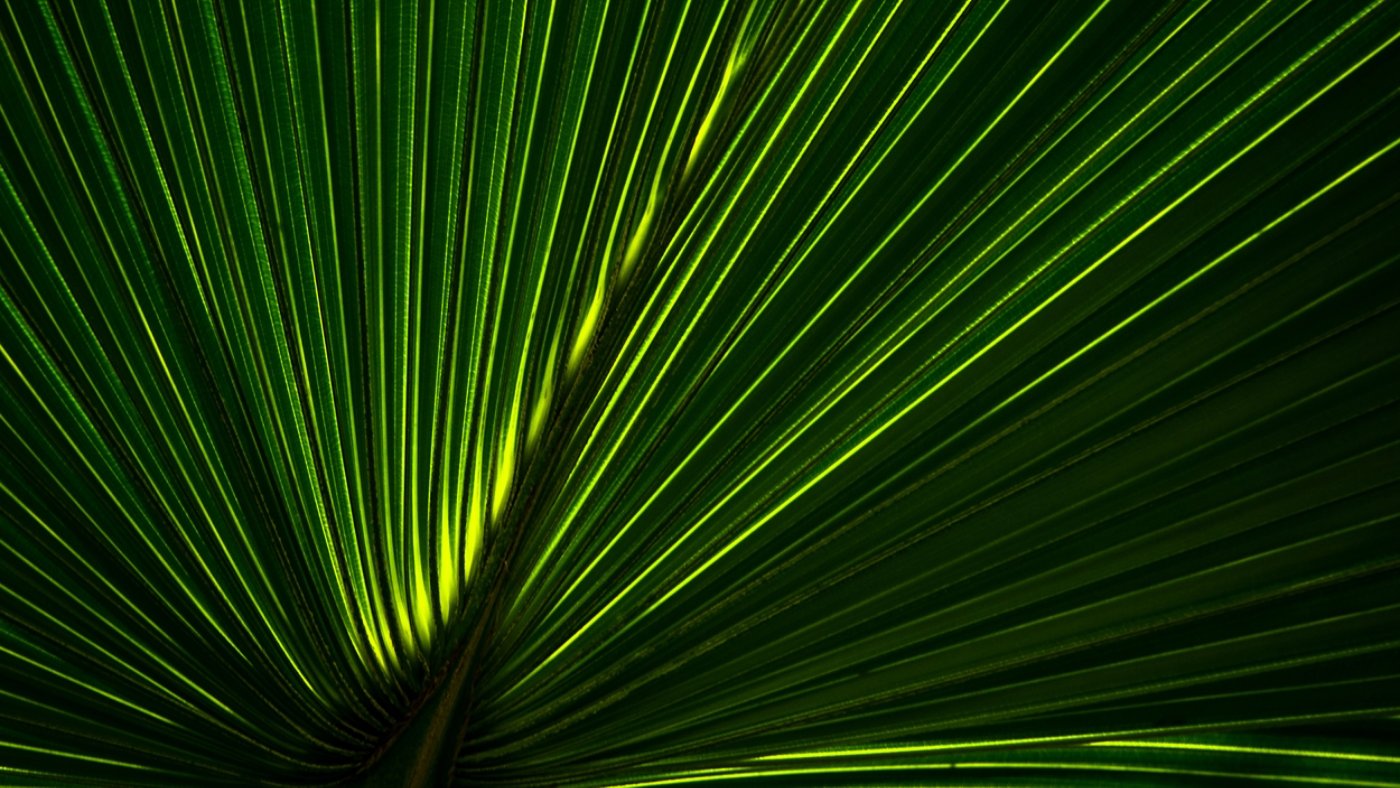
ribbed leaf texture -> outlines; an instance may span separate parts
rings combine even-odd
[[[663,1],[12,0],[0,15],[0,782],[17,785],[371,784],[390,785],[1313,783],[1400,786],[1400,1],[1067,0]]]

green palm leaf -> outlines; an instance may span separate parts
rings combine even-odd
[[[19,0],[0,11],[0,781],[9,784],[783,784],[1288,782],[1400,786],[1400,411],[1400,264],[1400,3],[1376,2],[720,2],[460,3]]]

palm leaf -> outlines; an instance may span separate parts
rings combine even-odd
[[[0,12],[0,240],[0,780],[15,784],[723,784],[1302,782],[1398,786],[1400,362],[1400,6],[1394,2],[766,2],[450,3],[23,0]]]

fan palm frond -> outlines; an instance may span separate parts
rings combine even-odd
[[[1400,340],[1400,4],[1390,0],[1006,2],[504,2],[15,0],[0,12],[0,779],[16,784],[829,784],[1243,781],[1400,785]]]

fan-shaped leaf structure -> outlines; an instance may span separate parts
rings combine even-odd
[[[0,782],[18,785],[464,785],[1288,783],[1400,785],[1400,4],[1391,0],[860,1],[12,0],[0,15]]]

